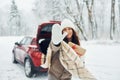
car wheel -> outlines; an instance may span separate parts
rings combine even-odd
[[[29,58],[28,57],[25,61],[24,65],[25,75],[28,77],[32,77],[34,73],[32,64]]]
[[[12,61],[14,63],[18,63],[16,60],[15,54],[13,52]]]

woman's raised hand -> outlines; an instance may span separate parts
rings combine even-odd
[[[52,40],[53,44],[57,45],[62,41],[64,41],[62,40],[66,37],[67,33],[68,32],[64,32],[62,35],[62,30],[60,25],[58,24],[54,24],[52,27]]]

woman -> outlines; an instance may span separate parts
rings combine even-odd
[[[83,69],[83,66],[82,61],[81,63],[78,55],[76,55],[75,50],[74,52],[72,48],[70,48],[70,47],[67,43],[71,42],[76,44],[79,45],[80,45],[79,39],[75,31],[75,27],[73,23],[69,20],[68,19],[64,19],[61,23],[61,26],[58,24],[53,25],[52,32],[52,37],[51,42],[48,48],[46,60],[46,63],[41,67],[47,68],[47,66],[49,70],[48,71],[48,80],[71,80],[73,75],[78,75],[76,76],[80,78],[79,79],[82,77],[80,73],[79,73],[81,69],[82,67]],[[92,79],[90,80],[94,80],[96,79]],[[82,53],[81,56],[83,56]]]

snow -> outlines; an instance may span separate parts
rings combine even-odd
[[[87,51],[85,55],[86,66],[91,73],[99,80],[120,80],[120,64],[119,60],[120,54],[120,43],[115,41],[111,41],[107,40],[107,41],[98,40],[96,41],[81,41],[81,46],[85,48]],[[47,75],[43,74],[42,73],[37,75],[36,77],[28,78],[25,76],[24,71],[24,67],[22,65],[18,64],[13,64],[12,61],[12,49],[14,45],[15,42],[20,40],[23,37],[18,37],[12,36],[14,37],[0,37],[0,69],[0,80],[47,80]]]
[[[120,43],[116,43],[116,41],[90,41],[88,42],[83,44],[83,45],[86,49],[87,50],[86,55],[86,67],[88,67],[89,71],[90,69],[92,73],[93,71],[93,74],[98,78],[96,79],[103,80],[120,80],[120,75],[119,77],[120,71],[120,65],[119,60],[120,52],[119,48],[120,50]]]

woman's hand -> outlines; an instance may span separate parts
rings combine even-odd
[[[86,49],[83,48],[78,45],[75,44],[71,42],[68,43],[68,44],[79,56],[83,56],[85,54],[86,50]]]

